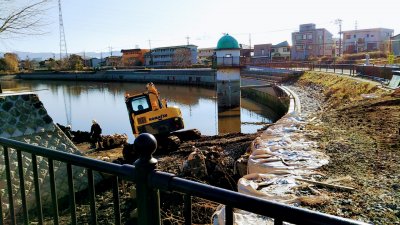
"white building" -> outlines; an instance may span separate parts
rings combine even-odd
[[[343,31],[343,49],[344,53],[356,53],[361,52],[380,51],[384,51],[388,50],[390,43],[390,37],[392,37],[394,33],[394,29],[380,28],[372,28],[370,29],[361,29],[357,30]]]

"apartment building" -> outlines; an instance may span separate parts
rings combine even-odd
[[[370,29],[363,29],[355,30],[343,31],[343,45],[344,53],[356,53],[360,52],[381,51],[385,51],[389,50],[390,38],[394,33],[394,29],[380,28],[372,28]]]
[[[121,50],[122,56],[122,65],[125,66],[140,66],[144,65],[144,54],[150,51],[147,49],[141,49],[137,48],[139,49],[123,49]]]
[[[316,25],[312,23],[308,24],[300,24],[298,32],[292,32],[292,37],[291,60],[305,60],[310,57],[331,56],[333,55],[333,46],[334,44],[332,39],[332,35],[329,31],[324,28],[316,28]]]
[[[197,45],[182,45],[180,46],[172,46],[156,48],[152,49],[145,54],[145,65],[148,66],[159,67],[166,66],[170,66],[191,65],[197,63]]]
[[[200,48],[198,49],[197,58],[197,63],[201,64],[205,64],[208,65],[211,61],[212,63],[212,58],[214,54],[215,51],[213,50],[216,48]]]
[[[400,34],[396,35],[391,38],[391,43],[392,53],[396,56],[400,56]]]
[[[346,53],[371,52],[372,51],[385,51],[389,50],[389,43],[390,39],[393,35],[394,31],[393,29],[381,28],[370,28],[372,29],[351,30],[347,31],[343,31],[343,52]]]

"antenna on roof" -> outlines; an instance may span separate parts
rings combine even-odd
[[[188,36],[186,36],[187,41],[187,45],[189,45],[189,43],[190,37]]]

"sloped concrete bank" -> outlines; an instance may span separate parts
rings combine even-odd
[[[51,149],[55,151],[61,151],[79,155],[83,155],[78,149],[59,128],[48,114],[44,106],[36,94],[27,92],[22,94],[14,94],[8,93],[0,94],[0,137],[8,138],[26,143]],[[50,182],[49,183],[48,159],[38,156],[37,159],[39,183],[41,190],[41,199],[45,209],[51,207]],[[24,176],[26,193],[28,208],[33,209],[36,205],[35,193],[33,183],[32,158],[31,154],[22,153],[22,162],[24,169]],[[18,213],[21,209],[21,202],[19,177],[18,170],[17,151],[13,149],[9,149],[9,155],[12,185],[15,211]],[[55,181],[57,197],[62,198],[68,196],[68,185],[66,164],[54,160]],[[6,175],[4,153],[3,155],[4,148],[0,145],[0,178],[0,190],[2,194],[1,202],[1,206],[7,217],[9,205],[7,195]],[[76,192],[86,189],[87,185],[86,171],[82,168],[78,167],[73,167],[73,174],[75,189]],[[95,172],[95,182],[101,181],[101,176]]]

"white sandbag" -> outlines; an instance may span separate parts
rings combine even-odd
[[[234,218],[233,216],[234,223],[232,224],[237,225],[273,225],[273,219],[265,217],[255,214],[251,213],[241,210],[236,210],[234,213]],[[213,214],[212,219],[212,224],[215,225],[225,225],[225,206],[220,204],[217,208],[216,212]]]
[[[238,184],[238,192],[244,194],[250,195],[268,200],[280,202],[285,203],[291,203],[296,201],[297,197],[293,189],[299,185],[296,181],[294,175],[290,174],[264,174],[252,173],[254,174],[249,174],[239,179]]]

